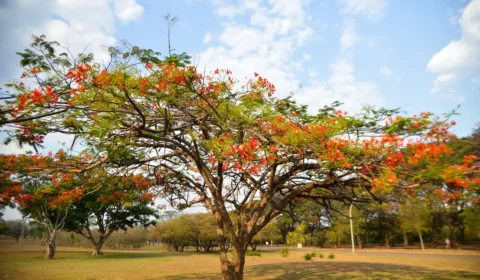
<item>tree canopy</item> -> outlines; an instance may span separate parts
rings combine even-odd
[[[150,179],[156,197],[162,197],[180,209],[197,204],[205,206],[215,217],[222,269],[225,279],[242,279],[246,248],[258,233],[289,204],[309,199],[326,204],[332,201],[348,202],[354,200],[358,203],[387,200],[395,193],[404,192],[414,196],[417,191],[429,190],[446,199],[455,199],[458,195],[474,199],[480,183],[478,176],[478,157],[466,154],[459,162],[450,162],[447,157],[453,153],[447,143],[457,138],[448,130],[456,123],[449,121],[450,115],[437,117],[427,111],[413,116],[399,116],[397,110],[367,107],[355,116],[341,111],[337,102],[311,115],[306,105],[297,104],[292,97],[275,98],[276,86],[256,72],[244,82],[237,80],[229,69],[217,69],[211,72],[202,72],[188,62],[188,56],[171,54],[163,59],[158,52],[129,45],[110,49],[111,61],[106,65],[96,64],[88,54],[70,60],[66,54],[57,54],[56,43],[46,41],[44,37],[35,37],[31,48],[19,54],[27,77],[33,78],[33,89],[17,81],[9,85],[13,91],[2,115],[2,122],[16,128],[9,131],[10,139],[38,147],[47,133],[58,132],[71,134],[87,148],[90,160],[83,159],[73,163],[69,170],[81,173],[99,165],[104,165],[117,174],[133,174],[138,171]],[[7,172],[14,172],[4,157],[0,162]],[[232,243],[233,258],[227,255],[227,240]],[[23,169],[30,172],[37,168],[31,165]],[[3,191],[10,192],[15,189],[8,185]],[[2,182],[10,176],[4,172]],[[50,169],[58,167],[53,160]],[[443,188],[446,183],[453,188]],[[234,212],[235,220],[228,214]]]

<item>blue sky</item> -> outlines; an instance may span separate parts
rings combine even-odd
[[[20,76],[21,71],[14,53],[29,44],[29,34],[44,34],[77,52],[88,46],[100,61],[106,58],[102,46],[115,44],[124,39],[133,44],[167,53],[164,16],[168,13],[181,19],[173,28],[172,43],[177,52],[186,52],[194,57],[195,64],[202,69],[229,68],[241,80],[258,72],[272,81],[278,89],[277,96],[285,96],[293,91],[297,100],[310,106],[312,112],[336,99],[345,102],[344,109],[353,114],[366,104],[391,108],[401,107],[406,115],[429,111],[439,114],[451,111],[461,104],[455,132],[461,136],[468,135],[480,120],[480,48],[480,0],[325,0],[321,1],[293,0],[243,0],[239,1],[213,0],[156,1],[150,0],[8,0],[0,2],[0,34],[3,39],[0,43],[0,84]],[[47,137],[47,149],[59,149],[58,140],[69,140],[61,135]],[[2,153],[20,152],[19,147],[2,145],[0,149]]]

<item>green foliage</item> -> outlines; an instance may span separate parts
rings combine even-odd
[[[334,259],[335,258],[335,254],[333,253],[332,253],[328,255],[328,259]]]
[[[260,232],[256,234],[252,240],[251,245],[252,249],[256,249],[256,246],[265,244],[265,242],[274,243],[280,243],[282,240],[282,238],[280,230],[279,225],[280,224],[275,221],[271,221],[273,222],[268,223]]]
[[[324,258],[324,257],[323,253],[318,253],[318,257],[320,258]]]
[[[290,253],[290,249],[288,248],[282,248],[281,252],[280,253],[282,257],[288,257]]]
[[[475,203],[470,207],[468,208],[461,214],[464,219],[464,222],[467,228],[467,231],[476,239],[480,239],[480,205],[479,203]]]
[[[428,231],[429,229],[428,223],[430,219],[430,211],[426,202],[419,199],[412,200],[408,199],[406,202],[401,205],[398,217],[400,221],[400,227],[408,232],[411,231]]]
[[[141,227],[135,227],[124,231],[123,230],[112,233],[111,237],[106,241],[105,246],[106,248],[115,249],[124,249],[137,250],[144,246],[148,239],[148,233],[146,229]]]
[[[194,246],[197,251],[203,250],[209,252],[213,250],[217,243],[216,223],[214,217],[209,213],[200,213],[196,214],[186,214],[167,220],[159,221],[155,226],[150,229],[150,240],[161,241],[169,250],[178,251],[184,251],[184,248],[188,246]]]
[[[297,226],[293,232],[289,232],[287,235],[287,244],[295,246],[295,245],[305,242],[305,236],[304,234],[305,230],[305,226],[302,224],[301,224]]]
[[[307,260],[311,260],[314,256],[311,254],[308,253],[304,255],[304,259]]]
[[[261,252],[257,251],[248,251],[244,254],[247,256],[255,256],[260,257],[262,256]]]

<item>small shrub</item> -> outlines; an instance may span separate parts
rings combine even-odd
[[[304,255],[304,259],[307,260],[311,260],[312,258],[312,254],[308,254],[308,253]]]
[[[288,248],[283,248],[281,251],[282,258],[283,257],[287,257],[289,255],[290,251],[290,249]]]
[[[334,259],[335,257],[336,256],[332,253],[328,255],[329,260],[330,259]]]
[[[311,255],[313,258],[316,257],[316,252],[312,252],[314,253],[311,253]]]
[[[324,255],[321,253],[319,253],[318,256],[320,258],[324,258]]]
[[[257,251],[247,251],[246,254],[246,256],[256,256],[261,257],[261,252]]]

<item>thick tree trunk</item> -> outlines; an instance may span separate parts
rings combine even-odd
[[[421,248],[424,252],[425,248],[424,245],[423,238],[421,230],[417,230],[417,232],[419,236],[421,247]]]
[[[103,255],[103,253],[101,251],[102,245],[103,247],[103,242],[96,242],[98,243],[94,244],[94,248],[92,254],[92,256],[96,256]]]
[[[233,256],[231,260],[228,260],[226,252],[220,252],[221,269],[223,276],[223,280],[243,280],[243,274],[245,262],[245,249],[232,246],[232,250]]]
[[[402,232],[404,244],[404,247],[407,248],[409,244],[408,241],[408,235],[407,231],[403,230]]]
[[[55,255],[56,245],[55,246],[55,241],[46,241],[46,247],[47,251],[45,257],[45,259],[54,259]]]
[[[385,246],[386,248],[390,248],[391,246],[390,242],[390,238],[389,234],[386,234],[385,237]]]

